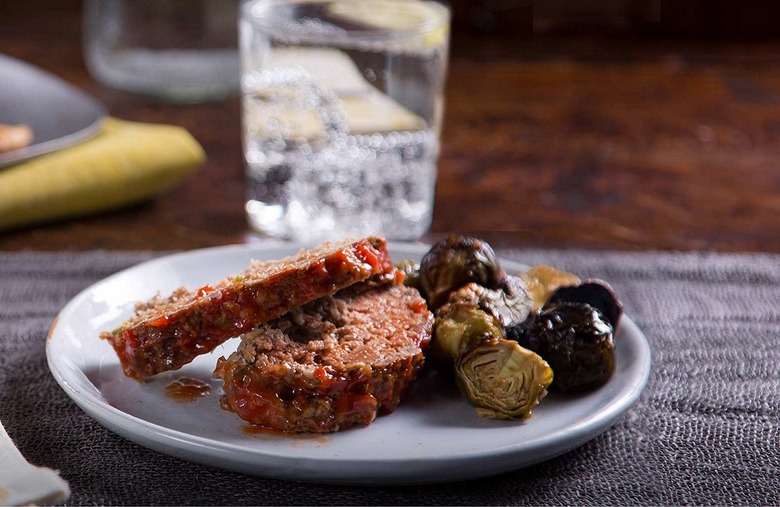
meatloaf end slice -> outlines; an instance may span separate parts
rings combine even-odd
[[[301,307],[244,335],[236,351],[227,358],[219,358],[214,377],[224,380],[222,406],[250,423],[278,431],[323,433],[371,423],[377,415],[393,411],[411,387],[424,362],[423,350],[430,340],[433,317],[417,290],[398,284],[373,285],[364,282]]]
[[[208,353],[221,343],[283,314],[292,308],[334,293],[343,288],[371,277],[394,277],[394,269],[383,238],[371,237],[365,239],[330,242],[283,259],[263,262],[254,260],[243,273],[194,290],[181,287],[165,298],[159,296],[137,306],[134,315],[114,331],[101,333],[100,337],[109,341],[118,355],[125,375],[140,380],[164,371],[177,369],[201,354]]]

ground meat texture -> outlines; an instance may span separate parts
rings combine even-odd
[[[417,290],[398,284],[375,285],[359,284],[342,291],[333,297],[326,297],[301,307],[244,335],[236,351],[227,358],[220,358],[214,375],[224,381],[223,407],[233,411],[248,422],[282,432],[334,432],[351,426],[370,424],[378,414],[393,412],[411,387],[424,362],[423,350],[430,340],[433,317]]]
[[[283,314],[292,308],[334,293],[343,288],[371,277],[393,277],[394,270],[384,239],[371,237],[360,240],[347,240],[335,243],[326,243],[288,258],[266,262],[253,262],[242,274],[193,290],[181,288],[166,298],[158,297],[136,306],[135,314],[115,331],[101,333],[100,337],[109,341],[116,352],[126,375],[140,380],[164,371],[175,370],[188,363],[198,355],[210,352],[219,344]]]

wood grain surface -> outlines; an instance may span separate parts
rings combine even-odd
[[[429,240],[450,232],[480,235],[498,246],[640,250],[780,251],[780,43],[772,39],[751,40],[709,37],[678,37],[636,30],[566,33],[499,26],[493,31],[457,22],[452,44],[434,222]],[[187,128],[205,148],[209,159],[203,168],[169,193],[141,205],[96,216],[0,233],[0,250],[187,249],[247,241],[253,237],[243,215],[244,180],[240,140],[240,106],[237,97],[216,103],[181,106],[166,105],[98,85],[87,72],[82,58],[80,2],[19,2],[0,10],[0,51],[46,69],[100,99],[114,116],[129,120],[176,124]]]

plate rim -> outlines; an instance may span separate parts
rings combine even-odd
[[[45,348],[48,366],[57,383],[75,403],[93,419],[114,433],[156,451],[191,461],[249,474],[275,478],[301,480],[316,483],[347,484],[416,484],[445,482],[482,477],[519,469],[554,458],[579,446],[603,433],[636,402],[646,386],[651,371],[652,353],[645,335],[632,319],[625,315],[621,321],[621,331],[631,338],[634,355],[640,359],[631,382],[619,387],[600,410],[562,428],[535,438],[532,442],[516,441],[489,454],[496,460],[545,449],[549,450],[539,459],[526,459],[519,465],[508,463],[473,473],[452,472],[432,477],[425,475],[412,476],[408,473],[402,473],[397,477],[378,476],[370,471],[363,476],[327,475],[301,478],[298,474],[268,469],[262,466],[266,461],[298,461],[302,459],[278,449],[243,447],[236,443],[219,441],[161,425],[117,408],[98,395],[99,389],[76,364],[71,366],[95,389],[95,393],[85,392],[69,377],[52,353],[52,339],[57,335],[60,318],[79,307],[95,289],[133,271],[153,268],[156,263],[162,264],[196,256],[207,256],[228,251],[252,254],[264,252],[285,251],[291,254],[304,246],[292,243],[270,242],[227,245],[175,252],[154,257],[124,268],[89,285],[68,301],[58,313],[50,329]],[[474,449],[447,456],[425,457],[420,464],[437,467],[443,464],[463,464],[486,459],[485,449]],[[418,256],[431,246],[425,243],[388,242],[388,251]],[[243,459],[227,456],[223,463],[214,463],[214,456],[204,456],[197,452],[197,448],[206,448],[213,452],[243,455]],[[377,461],[369,458],[357,458],[349,456],[339,460],[342,464],[356,466]],[[382,459],[382,469],[402,464],[409,466],[408,460],[403,458]],[[330,456],[304,458],[310,466],[334,461]],[[239,464],[248,460],[258,464],[258,471],[248,471]],[[522,262],[499,257],[500,262],[527,268]],[[424,467],[411,467],[411,471],[428,469]],[[127,428],[128,424],[137,426],[134,432]]]
[[[56,138],[36,143],[34,139],[32,144],[0,154],[0,169],[12,166],[43,155],[49,154],[80,143],[92,138],[99,133],[108,114],[107,107],[95,98],[56,75],[48,71],[19,59],[0,53],[0,67],[12,67],[18,72],[25,72],[34,76],[38,80],[60,88],[83,103],[88,105],[94,114],[94,120],[78,130],[68,133]]]

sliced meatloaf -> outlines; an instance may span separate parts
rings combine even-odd
[[[100,336],[110,342],[118,355],[125,374],[140,380],[164,371],[177,369],[201,354],[209,352],[221,343],[283,314],[292,308],[334,293],[340,289],[375,276],[393,277],[394,269],[383,238],[370,237],[365,239],[326,243],[288,258],[265,262],[255,261],[242,274],[193,290],[180,288],[168,297],[157,297],[148,302],[136,306],[135,314],[114,332],[103,332]]]
[[[430,340],[433,317],[417,290],[398,283],[380,285],[365,283],[352,286],[331,297],[326,297],[299,308],[244,335],[236,351],[227,358],[220,358],[214,376],[224,381],[222,405],[250,423],[285,432],[332,432],[352,426],[370,424],[377,415],[393,411],[412,384],[424,362],[423,349]]]

